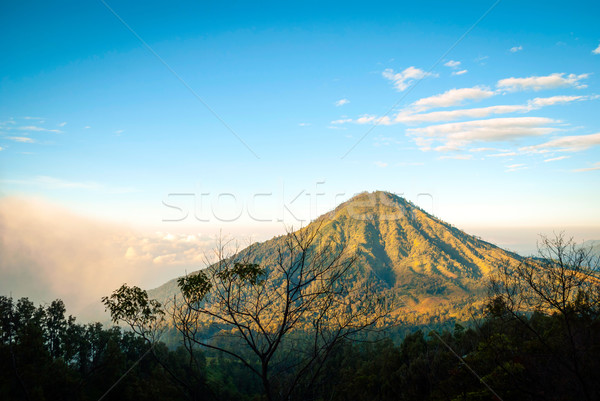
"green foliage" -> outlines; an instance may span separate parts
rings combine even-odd
[[[124,284],[108,297],[103,297],[102,300],[106,308],[110,313],[113,322],[117,323],[122,320],[143,326],[146,326],[155,322],[164,312],[161,308],[161,303],[153,299],[148,299],[148,293],[136,286],[130,287]]]
[[[105,330],[100,323],[81,325],[72,316],[66,317],[64,303],[58,299],[48,305],[36,307],[28,298],[19,299],[15,304],[12,298],[1,296],[0,301],[0,372],[0,398],[8,400],[98,400],[148,349],[149,345],[138,336],[122,331],[116,327]],[[180,399],[181,391],[166,379],[164,371],[152,358],[143,358],[105,400],[149,400],[154,399],[173,400]]]
[[[194,303],[202,301],[206,295],[212,288],[212,284],[206,274],[202,271],[195,274],[182,277],[177,279],[177,283],[184,297]]]
[[[407,334],[397,345],[389,339],[358,343],[343,341],[336,344],[314,380],[303,379],[289,400],[371,401],[378,400],[493,400],[494,396],[467,367],[472,369],[505,400],[575,400],[600,398],[600,315],[591,312],[573,315],[571,321],[572,337],[567,336],[562,315],[537,313],[513,317],[502,302],[491,299],[488,318],[478,326],[455,324],[453,330],[445,330],[436,335],[426,329]],[[0,297],[0,395],[6,400],[97,400],[152,346],[132,331],[126,332],[117,327],[105,328],[99,323],[79,325],[74,318],[65,316],[64,306],[59,300],[44,306],[36,306],[26,298],[14,302],[11,298]],[[143,358],[105,399],[122,400],[180,400],[260,400],[262,390],[260,381],[236,358],[216,351],[195,352],[191,364],[189,352],[182,347],[169,349],[161,343],[154,343],[154,351],[164,366],[149,355]],[[573,338],[577,350],[585,350],[577,359],[586,389],[576,377],[570,362]],[[240,344],[217,335],[219,347],[234,349]],[[295,348],[293,343],[283,343],[283,351]],[[180,380],[175,381],[165,366]]]
[[[265,269],[254,263],[246,263],[234,262],[232,267],[227,267],[217,272],[218,278],[224,281],[233,282],[237,283],[238,285],[248,283],[252,285],[256,285],[264,281]]]

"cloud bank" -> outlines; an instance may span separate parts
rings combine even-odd
[[[91,304],[98,305],[101,297],[108,294],[123,283],[149,288],[156,286],[187,271],[196,270],[204,266],[204,253],[213,248],[215,239],[208,234],[179,235],[163,233],[141,234],[123,227],[86,219],[44,202],[13,198],[1,198],[0,206],[0,295],[12,294],[14,298],[28,297],[36,302],[49,302],[57,298],[63,299],[72,313],[76,314]]]

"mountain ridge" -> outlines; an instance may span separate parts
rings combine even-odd
[[[486,292],[485,279],[497,264],[505,260],[513,262],[521,260],[519,255],[509,252],[481,239],[474,237],[430,214],[403,198],[389,192],[378,191],[360,193],[319,217],[298,231],[318,228],[321,241],[339,241],[341,245],[358,254],[355,265],[366,276],[375,277],[383,293],[402,301],[403,306],[394,311],[396,318],[412,311],[419,315],[445,315],[453,318],[465,313],[464,309],[474,303],[482,302]],[[254,243],[239,252],[251,252],[253,262],[267,267],[274,262],[275,251],[289,233],[262,242]],[[164,300],[178,293],[176,278],[149,292],[152,297]]]

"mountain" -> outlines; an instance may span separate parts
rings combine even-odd
[[[335,238],[350,249],[359,252],[355,267],[378,282],[380,290],[400,301],[393,315],[406,316],[410,311],[416,320],[424,316],[466,318],[468,306],[482,302],[486,293],[486,277],[502,260],[517,262],[521,257],[468,234],[433,216],[406,200],[391,193],[378,191],[373,193],[362,193],[343,203],[334,210],[321,216],[304,229],[313,229],[320,225],[319,231],[324,241]],[[254,263],[267,267],[275,261],[276,251],[283,243],[285,236],[280,236],[261,243],[256,243],[240,252],[251,252]],[[176,280],[172,280],[149,292],[150,296],[160,300],[168,299],[178,292]]]

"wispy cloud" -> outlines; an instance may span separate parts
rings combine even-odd
[[[451,121],[466,118],[482,118],[497,114],[502,114],[525,111],[528,110],[527,106],[519,105],[499,105],[480,108],[462,109],[447,111],[440,111],[425,113],[419,113],[413,114],[410,110],[398,113],[393,122],[408,124],[411,124],[427,122],[434,122]]]
[[[336,107],[339,107],[349,103],[351,102],[348,99],[344,98],[339,100],[334,103]]]
[[[548,158],[550,159],[545,159],[544,162],[552,162],[561,160],[566,159],[571,157],[569,156],[558,156],[560,157]]]
[[[29,137],[15,136],[7,136],[6,139],[17,142],[24,143],[35,143],[37,142],[33,139]]]
[[[466,100],[475,100],[475,101],[487,98],[492,96],[496,93],[485,87],[476,86],[476,87],[469,88],[451,89],[441,94],[420,99],[412,104],[416,109],[424,110],[433,108],[454,106],[461,104]]]
[[[41,132],[64,133],[63,132],[63,131],[56,129],[49,129],[37,126],[30,125],[28,126],[22,126],[15,128],[22,131]]]
[[[469,152],[479,152],[496,151],[503,152],[507,150],[495,149],[497,148],[483,147],[479,147],[477,148],[473,148],[469,149]]]
[[[600,162],[595,162],[592,167],[577,169],[573,170],[573,172],[585,172],[597,170],[600,170]]]
[[[528,104],[531,108],[538,108],[571,102],[581,100],[596,99],[596,96],[551,96],[553,97],[539,98],[535,98],[529,101]]]
[[[467,68],[462,70],[452,72],[452,75],[462,75],[468,72]]]
[[[312,125],[309,123],[304,122],[297,124],[302,127],[308,126]]]
[[[377,161],[373,163],[375,164],[375,165],[380,168],[384,168],[388,166],[388,163],[386,163],[381,161]]]
[[[59,127],[63,127],[68,123],[66,122],[62,122],[58,124]]]
[[[498,153],[494,154],[489,154],[485,156],[487,157],[510,157],[518,155],[516,154],[518,153],[514,152],[509,151],[509,152]]]
[[[461,150],[474,143],[483,142],[502,142],[518,140],[524,138],[545,135],[557,131],[557,128],[548,125],[560,122],[559,121],[547,118],[537,117],[517,117],[513,118],[500,118],[443,124],[407,130],[407,134],[414,137],[417,145],[424,151],[434,150],[438,151]]]
[[[383,136],[379,135],[381,136],[376,136],[374,139],[374,146],[380,146],[399,145],[404,143],[396,138],[387,136]]]
[[[444,65],[451,68],[457,68],[459,67],[461,63],[460,61],[451,60],[447,62]]]
[[[527,168],[525,164],[514,164],[506,166],[507,170],[504,171],[508,172],[512,172],[525,169]]]
[[[523,48],[520,44],[519,46],[515,46],[509,49],[510,52],[515,53],[524,49]]]
[[[513,77],[500,80],[497,83],[497,87],[501,90],[505,90],[510,92],[528,90],[532,90],[537,91],[547,89],[552,89],[564,87],[572,87],[580,89],[588,87],[580,81],[587,78],[588,78],[590,74],[582,74],[578,75],[574,74],[554,73],[547,76],[534,76],[522,78],[515,78]]]
[[[481,65],[485,65],[485,60],[489,59],[489,56],[479,56],[473,60]]]
[[[427,77],[437,77],[438,75],[433,73],[429,73],[425,71],[412,66],[407,68],[401,72],[395,73],[393,69],[387,69],[382,72],[382,76],[392,82],[395,88],[399,91],[404,91],[411,85],[413,81]]]
[[[443,159],[465,160],[471,160],[473,157],[473,155],[446,155],[438,157],[438,159],[442,160]]]
[[[491,96],[489,91],[470,91],[475,88],[465,88],[463,89],[454,89],[443,94],[419,100],[409,107],[401,111],[392,119],[382,120],[379,124],[386,125],[399,123],[410,124],[441,122],[469,118],[483,118],[494,115],[520,112],[524,113],[544,107],[578,101],[597,99],[597,96],[556,96],[544,98],[535,98],[522,105],[498,105],[479,108],[461,109],[445,111],[437,111],[425,113],[418,113],[414,111],[426,109],[435,105],[442,107],[450,106],[463,102],[461,100],[483,98]],[[377,120],[378,116],[364,116],[356,120],[348,119],[334,121],[333,123],[338,124],[353,122],[361,124],[372,123]]]
[[[350,123],[354,122],[354,120],[350,118],[342,118],[344,119],[340,119],[331,121],[331,124],[337,125],[340,124]]]
[[[600,54],[600,45],[599,43],[598,47],[597,47],[593,50],[592,51],[593,54]]]
[[[519,150],[523,152],[534,153],[546,153],[552,151],[558,151],[573,152],[586,150],[594,146],[600,145],[600,133],[596,133],[596,134],[560,137],[541,144],[519,148]]]

